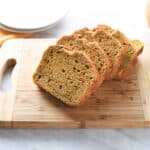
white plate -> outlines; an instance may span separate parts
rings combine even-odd
[[[69,7],[68,0],[1,0],[0,17],[0,25],[1,27],[11,31],[20,32],[33,32],[45,30],[53,26],[64,17],[67,12]]]

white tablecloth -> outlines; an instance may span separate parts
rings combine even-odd
[[[150,150],[150,129],[84,129],[80,130],[64,129],[0,129],[0,150],[41,150],[41,149],[48,150],[52,149],[55,150],[92,150],[99,150],[101,149],[106,150],[110,149],[119,150],[136,150],[140,149],[145,150]],[[50,30],[33,36],[34,38],[38,38],[59,37],[64,34],[68,34],[78,28],[86,26],[90,27],[94,26],[99,23],[108,24],[123,31],[130,37],[135,37],[147,42],[150,41],[150,31],[147,26],[145,14],[146,0],[96,0],[91,0],[87,1],[83,0],[70,1],[70,10],[64,19],[60,23]],[[7,77],[5,83],[4,88],[8,87],[7,81],[9,77]]]

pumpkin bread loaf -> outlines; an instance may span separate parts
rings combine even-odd
[[[97,42],[89,42],[85,39],[78,39],[78,37],[74,35],[69,35],[71,36],[64,36],[59,40],[58,40],[57,44],[62,45],[66,47],[70,50],[75,51],[75,50],[84,51],[90,58],[96,66],[99,72],[99,75],[102,76],[103,76],[104,80],[110,73],[111,65],[109,60],[107,56],[101,47],[98,46]]]
[[[92,29],[85,28],[75,31],[72,35],[64,36],[58,40],[57,44],[49,47],[44,53],[42,59],[33,76],[33,80],[38,86],[68,105],[71,106],[78,106],[82,104],[101,84],[105,80],[117,79],[118,80],[126,78],[131,70],[136,63],[138,55],[142,52],[144,47],[142,42],[138,40],[131,40],[126,37],[123,33],[110,27],[106,25],[99,25]]]
[[[65,48],[63,46],[55,45],[56,46],[51,46],[45,51],[41,61],[33,77],[34,81],[37,85],[63,102],[71,106],[77,106],[83,103],[92,92],[97,89],[97,88],[101,83],[103,80],[99,75],[97,68],[95,66],[89,57],[84,52],[78,51],[69,51]]]

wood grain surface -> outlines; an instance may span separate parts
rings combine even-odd
[[[16,39],[7,41],[2,47],[2,49],[0,52],[0,80],[2,77],[4,72],[9,65],[16,63],[15,69],[13,71],[11,79],[12,85],[10,91],[6,92],[0,92],[0,127],[21,128],[127,128],[150,127],[150,59],[149,61],[150,55],[150,44],[145,44],[145,48],[143,54],[139,58],[137,65],[129,77],[126,81],[105,81],[99,89],[89,98],[88,103],[83,106],[76,108],[69,107],[64,104],[52,96],[41,90],[33,83],[32,76],[38,64],[45,49],[50,45],[55,43],[56,39]]]

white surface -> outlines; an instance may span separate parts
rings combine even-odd
[[[27,32],[34,31],[39,31],[52,26],[62,19],[67,12],[68,10],[69,5],[68,4],[68,0],[22,0],[1,0],[0,19],[0,23],[2,27],[14,31],[22,32],[29,31]],[[62,5],[65,3],[67,5]]]
[[[21,150],[19,149],[28,150],[51,150],[49,149],[56,150],[110,150],[131,150],[150,150],[150,129],[101,129],[71,130],[35,129],[0,129],[0,150]],[[145,14],[145,10],[146,0],[101,0],[81,1],[77,0],[72,2],[72,7],[70,11],[63,21],[59,24],[52,30],[35,35],[34,37],[59,37],[64,34],[68,34],[78,28],[85,26],[93,26],[99,23],[106,23],[120,29],[125,32],[129,36],[138,38],[144,41],[150,41],[150,31],[147,26],[146,21]],[[7,83],[5,83],[5,88],[7,88]]]

